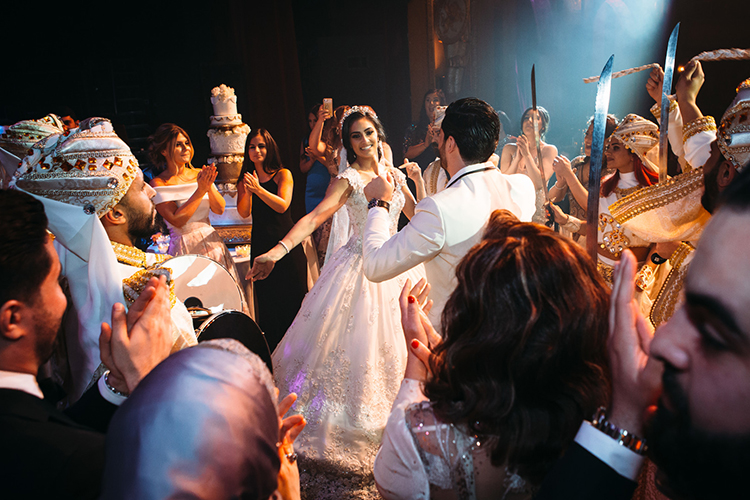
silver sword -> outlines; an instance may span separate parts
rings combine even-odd
[[[597,244],[599,197],[605,131],[610,95],[612,69],[614,53],[604,66],[597,86],[590,163],[588,188],[586,244],[589,256],[596,262],[597,256]]]
[[[659,145],[659,182],[665,181],[667,174],[668,152],[668,139],[669,107],[670,103],[669,96],[671,89],[674,71],[676,48],[680,24],[679,21],[674,28],[669,38],[664,68],[664,75],[662,88],[661,107]]]

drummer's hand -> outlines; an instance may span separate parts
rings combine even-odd
[[[102,322],[99,343],[101,360],[110,371],[108,381],[113,388],[129,394],[151,370],[169,355],[173,344],[171,329],[172,322],[170,313],[169,292],[165,276],[150,278],[146,286],[126,314],[123,304],[117,303],[112,307],[112,326]]]
[[[213,184],[218,174],[216,166],[213,164],[208,165],[204,165],[197,177],[198,191],[204,194],[208,192]]]
[[[259,256],[254,259],[252,268],[248,272],[246,276],[246,280],[258,281],[267,278],[273,269],[276,261],[271,256],[267,253]]]

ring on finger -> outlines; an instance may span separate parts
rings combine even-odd
[[[286,457],[290,464],[294,464],[296,461],[298,457],[298,454],[295,452],[291,452],[293,453],[285,453],[285,457]]]

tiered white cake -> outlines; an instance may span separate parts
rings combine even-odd
[[[250,130],[249,126],[242,122],[242,116],[237,111],[237,97],[233,89],[223,84],[211,90],[211,99],[214,115],[210,117],[211,128],[207,132],[213,157],[208,159],[208,163],[216,163],[218,172],[217,182],[226,183],[236,183],[241,169],[244,158],[245,143]]]
[[[234,89],[223,84],[211,90],[211,101],[214,113],[210,118],[211,127],[207,133],[210,143],[212,157],[207,161],[216,165],[218,173],[216,181],[217,188],[226,201],[225,211],[221,216],[210,212],[210,221],[227,245],[232,245],[249,243],[251,233],[250,218],[243,219],[236,210],[237,194],[237,183],[243,165],[245,146],[250,127],[242,121],[242,116],[237,111],[237,98]]]

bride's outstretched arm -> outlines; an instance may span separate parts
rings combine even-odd
[[[298,221],[290,231],[282,239],[279,243],[266,253],[255,258],[252,268],[247,274],[246,279],[258,280],[265,279],[272,270],[276,262],[286,255],[293,248],[312,233],[316,228],[330,217],[345,204],[351,193],[352,189],[346,179],[338,178],[329,187],[324,198],[316,208]]]

